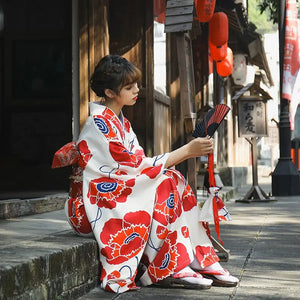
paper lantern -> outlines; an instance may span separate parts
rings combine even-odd
[[[231,48],[228,47],[227,50],[227,55],[225,59],[221,61],[217,62],[216,66],[217,70],[217,72],[220,76],[225,77],[229,76],[232,74],[233,66],[233,54]]]
[[[209,38],[212,43],[216,46],[221,46],[228,42],[228,19],[226,14],[222,12],[216,12],[218,13],[214,13],[209,23]]]
[[[247,70],[246,59],[244,55],[242,54],[235,54],[233,58],[233,67],[232,76],[233,80],[236,85],[242,85],[246,82],[247,76]]]
[[[198,22],[208,22],[212,17],[214,12],[215,6],[215,0],[195,0],[195,6],[197,14],[198,17],[196,19],[200,21]]]
[[[220,61],[226,58],[227,52],[227,43],[221,46],[216,46],[209,41],[209,44],[210,54],[213,60],[218,61]]]

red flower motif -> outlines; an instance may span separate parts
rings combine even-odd
[[[204,268],[214,263],[219,261],[219,259],[215,252],[213,247],[209,246],[196,246],[196,251],[195,255],[201,267]]]
[[[153,282],[164,279],[172,273],[173,273],[177,266],[177,261],[179,257],[179,253],[177,251],[176,243],[177,235],[176,231],[168,234],[168,236],[165,240],[162,246],[154,259],[148,267],[148,271],[149,275]]]
[[[80,157],[78,161],[79,166],[84,170],[88,162],[92,157],[92,155],[89,149],[86,141],[84,140],[83,140],[78,143],[78,149],[80,153]]]
[[[145,156],[144,150],[142,149],[138,149],[133,153],[137,156],[140,156],[142,158],[146,157]]]
[[[166,170],[165,175],[166,175],[171,178],[177,187],[178,183],[179,178],[180,179],[184,182],[186,181],[182,174],[179,171],[175,170]]]
[[[158,238],[163,240],[164,239],[165,239],[169,232],[167,228],[163,226],[159,226],[161,225],[157,226],[157,228],[156,233]]]
[[[190,237],[189,236],[189,228],[187,226],[183,226],[181,229],[182,235],[186,238]]]
[[[125,132],[126,130],[129,134],[131,126],[129,121],[127,120],[129,119],[124,118],[124,126]]]
[[[107,276],[108,281],[109,280],[112,279],[116,279],[121,277],[121,275],[119,271],[116,270],[114,271]]]
[[[187,252],[187,250],[183,243],[177,243],[176,248],[177,246],[177,251],[179,255],[177,262],[177,265],[175,270],[173,271],[177,272],[181,270],[186,266],[190,264],[191,260]]]
[[[142,174],[146,174],[149,178],[154,179],[160,172],[162,168],[162,165],[160,165],[158,166],[150,167],[145,169],[140,173]]]
[[[92,232],[92,229],[89,221],[86,214],[83,201],[82,196],[78,196],[74,198],[70,197],[67,200],[68,214],[69,220],[73,227],[75,231],[81,234],[88,234]]]
[[[197,206],[197,202],[195,198],[194,194],[190,186],[187,183],[186,188],[182,196],[182,202],[184,211],[188,211],[192,209],[195,206]]]
[[[100,270],[101,272],[100,277],[100,281],[103,281],[104,277],[106,277],[107,274],[105,269],[104,269],[102,264],[100,260]]]
[[[128,195],[130,195],[132,191],[131,187],[133,187],[135,183],[135,179],[131,179],[126,181],[117,180],[105,177],[103,177],[91,181],[89,185],[88,197],[89,197],[91,204],[96,204],[100,207],[105,207],[111,209],[115,208],[118,203],[126,202]]]
[[[115,170],[115,175],[128,175],[128,173],[122,170],[117,170],[116,172]]]
[[[110,123],[105,117],[98,115],[94,115],[93,118],[94,122],[97,127],[104,135],[108,140],[117,140],[117,136],[115,132],[114,132]]]
[[[103,113],[103,117],[108,120],[109,120],[116,126],[118,130],[121,135],[121,138],[124,139],[124,134],[123,129],[121,125],[121,123],[118,117],[117,116],[111,109],[107,108],[106,108]],[[110,124],[109,126],[111,126]]]
[[[110,142],[109,145],[109,150],[114,160],[118,162],[121,165],[123,165],[131,167],[136,168],[140,165],[142,161],[142,157],[138,156],[135,155],[131,153],[119,142]]]
[[[119,264],[124,262],[130,259],[135,256],[141,251],[142,251],[148,239],[151,220],[150,215],[145,211],[138,211],[125,214],[123,221],[122,219],[111,219],[106,222],[100,235],[100,240],[107,246],[101,249],[101,254],[105,256],[108,263],[113,264]]]
[[[181,214],[182,213],[181,200],[175,184],[171,178],[165,180],[159,185],[157,189],[155,203],[155,207],[153,215],[153,218],[165,226],[169,223],[174,223]]]

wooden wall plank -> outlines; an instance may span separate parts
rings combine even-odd
[[[89,84],[89,80],[94,70],[95,66],[101,58],[109,53],[109,45],[108,22],[107,14],[108,6],[108,0],[91,0],[87,1],[79,1],[79,13],[78,17],[79,23],[79,87],[80,101],[80,129],[83,126],[89,114],[88,102],[98,100],[96,95],[90,90]]]
[[[194,5],[194,1],[192,0],[168,0],[167,3],[167,8],[172,7],[177,7],[188,6],[192,6]]]
[[[193,21],[193,17],[190,13],[189,15],[184,15],[174,16],[166,18],[165,24],[166,26],[171,25],[186,23],[192,23]]]
[[[145,5],[145,26],[144,30],[145,38],[144,58],[145,58],[146,92],[146,155],[153,156],[154,152],[154,130],[153,130],[155,122],[154,109],[154,97],[153,95],[154,87],[154,35],[153,31],[154,27],[153,16],[153,0],[144,1]]]
[[[166,10],[166,14],[168,17],[171,16],[187,14],[193,14],[193,11],[194,7],[192,6],[186,6],[184,7],[167,8]]]
[[[79,100],[80,110],[79,114],[80,128],[82,128],[88,115],[88,107],[89,91],[88,84],[89,68],[88,64],[89,58],[89,42],[88,21],[88,17],[89,3],[85,1],[79,1],[79,13],[78,17],[79,23],[79,92],[80,96]]]
[[[177,32],[183,32],[188,31],[192,29],[192,23],[184,23],[186,24],[182,24],[170,25],[165,27],[165,31],[166,33]]]

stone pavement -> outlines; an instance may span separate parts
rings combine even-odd
[[[99,277],[97,251],[96,243],[93,239],[78,237],[71,232],[65,219],[63,210],[5,220],[0,220],[0,299],[31,299],[35,300],[46,299],[79,299],[83,300],[102,299],[239,299],[300,299],[300,217],[300,196],[292,197],[278,197],[276,201],[267,202],[239,203],[233,199],[227,200],[226,204],[232,215],[232,221],[221,223],[221,235],[225,248],[230,250],[229,261],[221,264],[241,280],[236,288],[227,288],[213,287],[208,290],[201,291],[184,289],[168,289],[153,287],[143,287],[139,291],[123,293],[118,295],[103,291],[97,287],[86,293],[96,285]],[[238,196],[244,196],[249,189],[249,185],[238,192]],[[270,183],[261,185],[266,193],[270,192]],[[215,231],[211,228],[213,235]]]
[[[96,288],[86,295],[80,298],[82,300],[105,299],[188,299],[218,299],[222,300],[227,299],[273,299],[300,299],[300,212],[300,196],[278,197],[277,201],[265,202],[239,203],[232,200],[225,203],[231,213],[233,221],[221,223],[221,235],[225,248],[230,250],[230,257],[228,262],[221,264],[240,279],[238,286],[234,288],[213,287],[208,290],[201,291],[184,289],[166,289],[154,287],[144,287],[137,291],[114,295]],[[270,192],[270,185],[261,185],[266,194]],[[239,195],[245,195],[250,187],[246,187],[239,191]]]

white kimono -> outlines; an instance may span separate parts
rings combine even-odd
[[[199,210],[194,194],[184,178],[178,171],[164,168],[170,153],[163,154],[153,157],[146,157],[129,122],[122,114],[118,117],[112,110],[98,103],[92,102],[90,106],[90,116],[87,120],[81,133],[77,144],[80,154],[80,165],[83,170],[83,196],[84,208],[100,250],[101,280],[102,288],[118,293],[137,288],[135,281],[138,267],[141,262],[146,265],[147,269],[140,279],[143,285],[149,285],[165,278],[187,266],[196,258],[203,268],[219,260],[203,225],[199,220]]]

